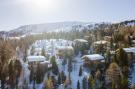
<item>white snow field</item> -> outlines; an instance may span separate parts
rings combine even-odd
[[[65,40],[61,39],[55,40],[57,39],[51,39],[49,40],[39,40],[32,44],[29,48],[28,52],[28,56],[31,56],[30,53],[32,46],[35,47],[36,51],[35,49],[35,53],[34,55],[36,56],[38,52],[40,57],[41,56],[41,52],[44,47],[45,52],[46,52],[51,56],[56,56],[56,54],[58,50],[58,48],[72,47],[72,45],[73,41]],[[82,80],[84,76],[87,77],[90,75],[90,72],[83,68],[83,72],[81,78],[79,75],[79,69],[82,64],[83,66],[83,62],[80,53],[79,55],[73,58],[75,62],[72,63],[73,67],[72,68],[72,72],[70,73],[71,81],[72,81],[71,85],[69,85],[66,89],[71,89],[69,88],[73,89],[77,89],[77,82],[79,79],[80,85],[80,89],[82,89]],[[23,82],[25,79],[28,84],[28,89],[33,89],[33,83],[30,84],[29,82],[30,70],[28,68],[28,64],[24,62],[23,62],[22,58],[23,54],[20,52],[19,58],[23,66],[23,70],[21,76],[19,80],[19,82],[18,86],[23,86]],[[58,65],[59,71],[59,72],[64,71],[64,72],[66,75],[67,78],[69,75],[68,69],[68,65],[67,64],[63,65],[62,66],[62,61],[65,59],[59,59],[59,57],[56,57],[56,61]],[[35,84],[35,88],[38,89],[43,89],[43,83],[39,84]],[[132,85],[135,84],[135,70],[134,71],[132,74],[132,81],[131,79]],[[63,86],[65,85],[62,84],[60,85],[59,85],[57,89],[65,89]],[[44,77],[44,80],[46,80],[46,74]],[[134,70],[135,68],[135,66],[134,64]]]
[[[32,46],[35,47],[36,51],[35,49],[35,54],[33,55],[37,55],[38,52],[40,56],[41,54],[41,52],[44,47],[45,53],[46,51],[49,55],[50,53],[50,56],[56,56],[57,50],[57,49],[62,48],[68,47],[70,48],[72,47],[72,43],[74,42],[68,40],[58,39],[59,40],[53,39],[49,39],[51,40],[39,40],[32,44],[29,49],[28,51],[28,55],[30,55],[30,53]],[[71,88],[72,89],[76,89],[77,87],[77,82],[79,79],[80,85],[80,89],[82,89],[82,78],[85,76],[89,76],[89,73],[84,70],[82,75],[80,78],[79,74],[79,70],[80,66],[84,63],[83,62],[80,55],[77,56],[73,58],[76,62],[73,63],[73,69],[71,73],[70,73],[72,84],[71,82],[71,86],[68,86],[67,89]],[[64,71],[64,72],[66,75],[67,78],[69,74],[67,64],[66,65],[62,65],[62,63],[63,59],[60,59],[56,57],[57,58],[56,61],[58,65],[59,71],[59,72]],[[29,72],[25,72],[30,70],[28,68],[27,66],[29,65],[25,63],[23,63],[24,67],[23,66],[24,70],[24,75],[26,76],[24,76],[28,83],[29,83],[28,80],[29,82],[28,78],[29,76]],[[43,85],[43,83],[41,84],[35,85],[36,89],[42,89]],[[58,89],[66,89],[62,87],[64,86],[62,85],[63,84],[59,85]],[[33,84],[28,84],[29,88],[30,89],[32,89]]]

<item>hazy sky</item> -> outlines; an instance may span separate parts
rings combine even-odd
[[[120,21],[127,20],[135,19],[135,0],[0,0],[0,30],[9,30],[21,26],[19,25],[31,24],[42,23],[51,22],[70,21],[79,21],[98,22],[116,22]]]

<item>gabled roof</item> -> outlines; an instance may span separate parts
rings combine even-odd
[[[127,53],[135,53],[135,47],[132,47],[128,48],[123,48],[123,50]]]
[[[90,60],[103,60],[105,58],[101,55],[97,54],[93,54],[89,55],[84,55],[82,58],[82,59],[87,58]]]
[[[109,42],[104,40],[103,40],[99,40],[101,41],[97,41],[93,43],[98,45],[101,44],[105,44]]]
[[[28,61],[28,62],[32,62],[37,61],[41,62],[42,60],[42,62],[46,60],[47,59],[43,56],[29,56],[27,57]]]
[[[84,39],[75,39],[74,41],[87,43],[88,41]]]
[[[68,49],[72,50],[75,49],[71,46],[57,46],[56,48],[59,50],[63,50]]]
[[[135,43],[135,40],[132,40],[132,43]]]

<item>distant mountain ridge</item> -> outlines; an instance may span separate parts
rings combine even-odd
[[[14,33],[22,35],[30,33],[39,33],[48,32],[63,31],[68,31],[72,30],[72,27],[78,25],[83,25],[90,24],[92,23],[82,22],[57,22],[55,23],[51,23],[39,24],[25,25],[15,29],[9,31],[9,34],[13,34]]]
[[[89,29],[89,30],[97,28],[101,28],[102,26],[107,27],[108,25],[112,25],[112,23],[96,23],[88,22],[71,21],[70,21],[66,22],[60,22],[50,23],[38,24],[34,24],[21,26],[15,29],[11,30],[7,32],[3,31],[0,32],[0,35],[7,34],[5,35],[12,36],[20,36],[34,33],[38,33],[51,32],[65,31],[69,31],[73,29],[81,30],[85,29]],[[129,21],[125,21],[117,23],[113,23],[114,24],[118,25],[131,26],[135,26],[135,20],[131,20]]]

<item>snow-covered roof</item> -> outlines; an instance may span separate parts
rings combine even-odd
[[[73,50],[73,47],[71,46],[57,46],[56,48],[60,50],[70,49]]]
[[[42,63],[41,61],[41,64],[48,63],[49,64],[51,62],[47,61],[43,61]]]
[[[132,40],[132,43],[135,43],[135,40]]]
[[[32,62],[37,61],[43,62],[47,59],[43,56],[29,56],[27,57],[28,61],[28,62]]]
[[[101,41],[97,41],[93,43],[95,44],[104,44],[108,43],[108,41],[102,40]]]
[[[37,48],[39,47],[35,48],[35,51],[42,51],[42,48]]]
[[[128,53],[135,53],[135,47],[132,47],[128,48],[123,48],[124,51]]]
[[[104,57],[98,54],[93,54],[89,55],[84,55],[82,58],[82,59],[87,58],[90,60],[100,60],[104,59]]]
[[[103,37],[112,38],[111,36],[110,36],[105,36]]]
[[[82,42],[87,43],[88,41],[84,39],[75,39],[74,41]]]
[[[12,40],[13,39],[20,40],[20,37],[10,37],[8,38]]]

